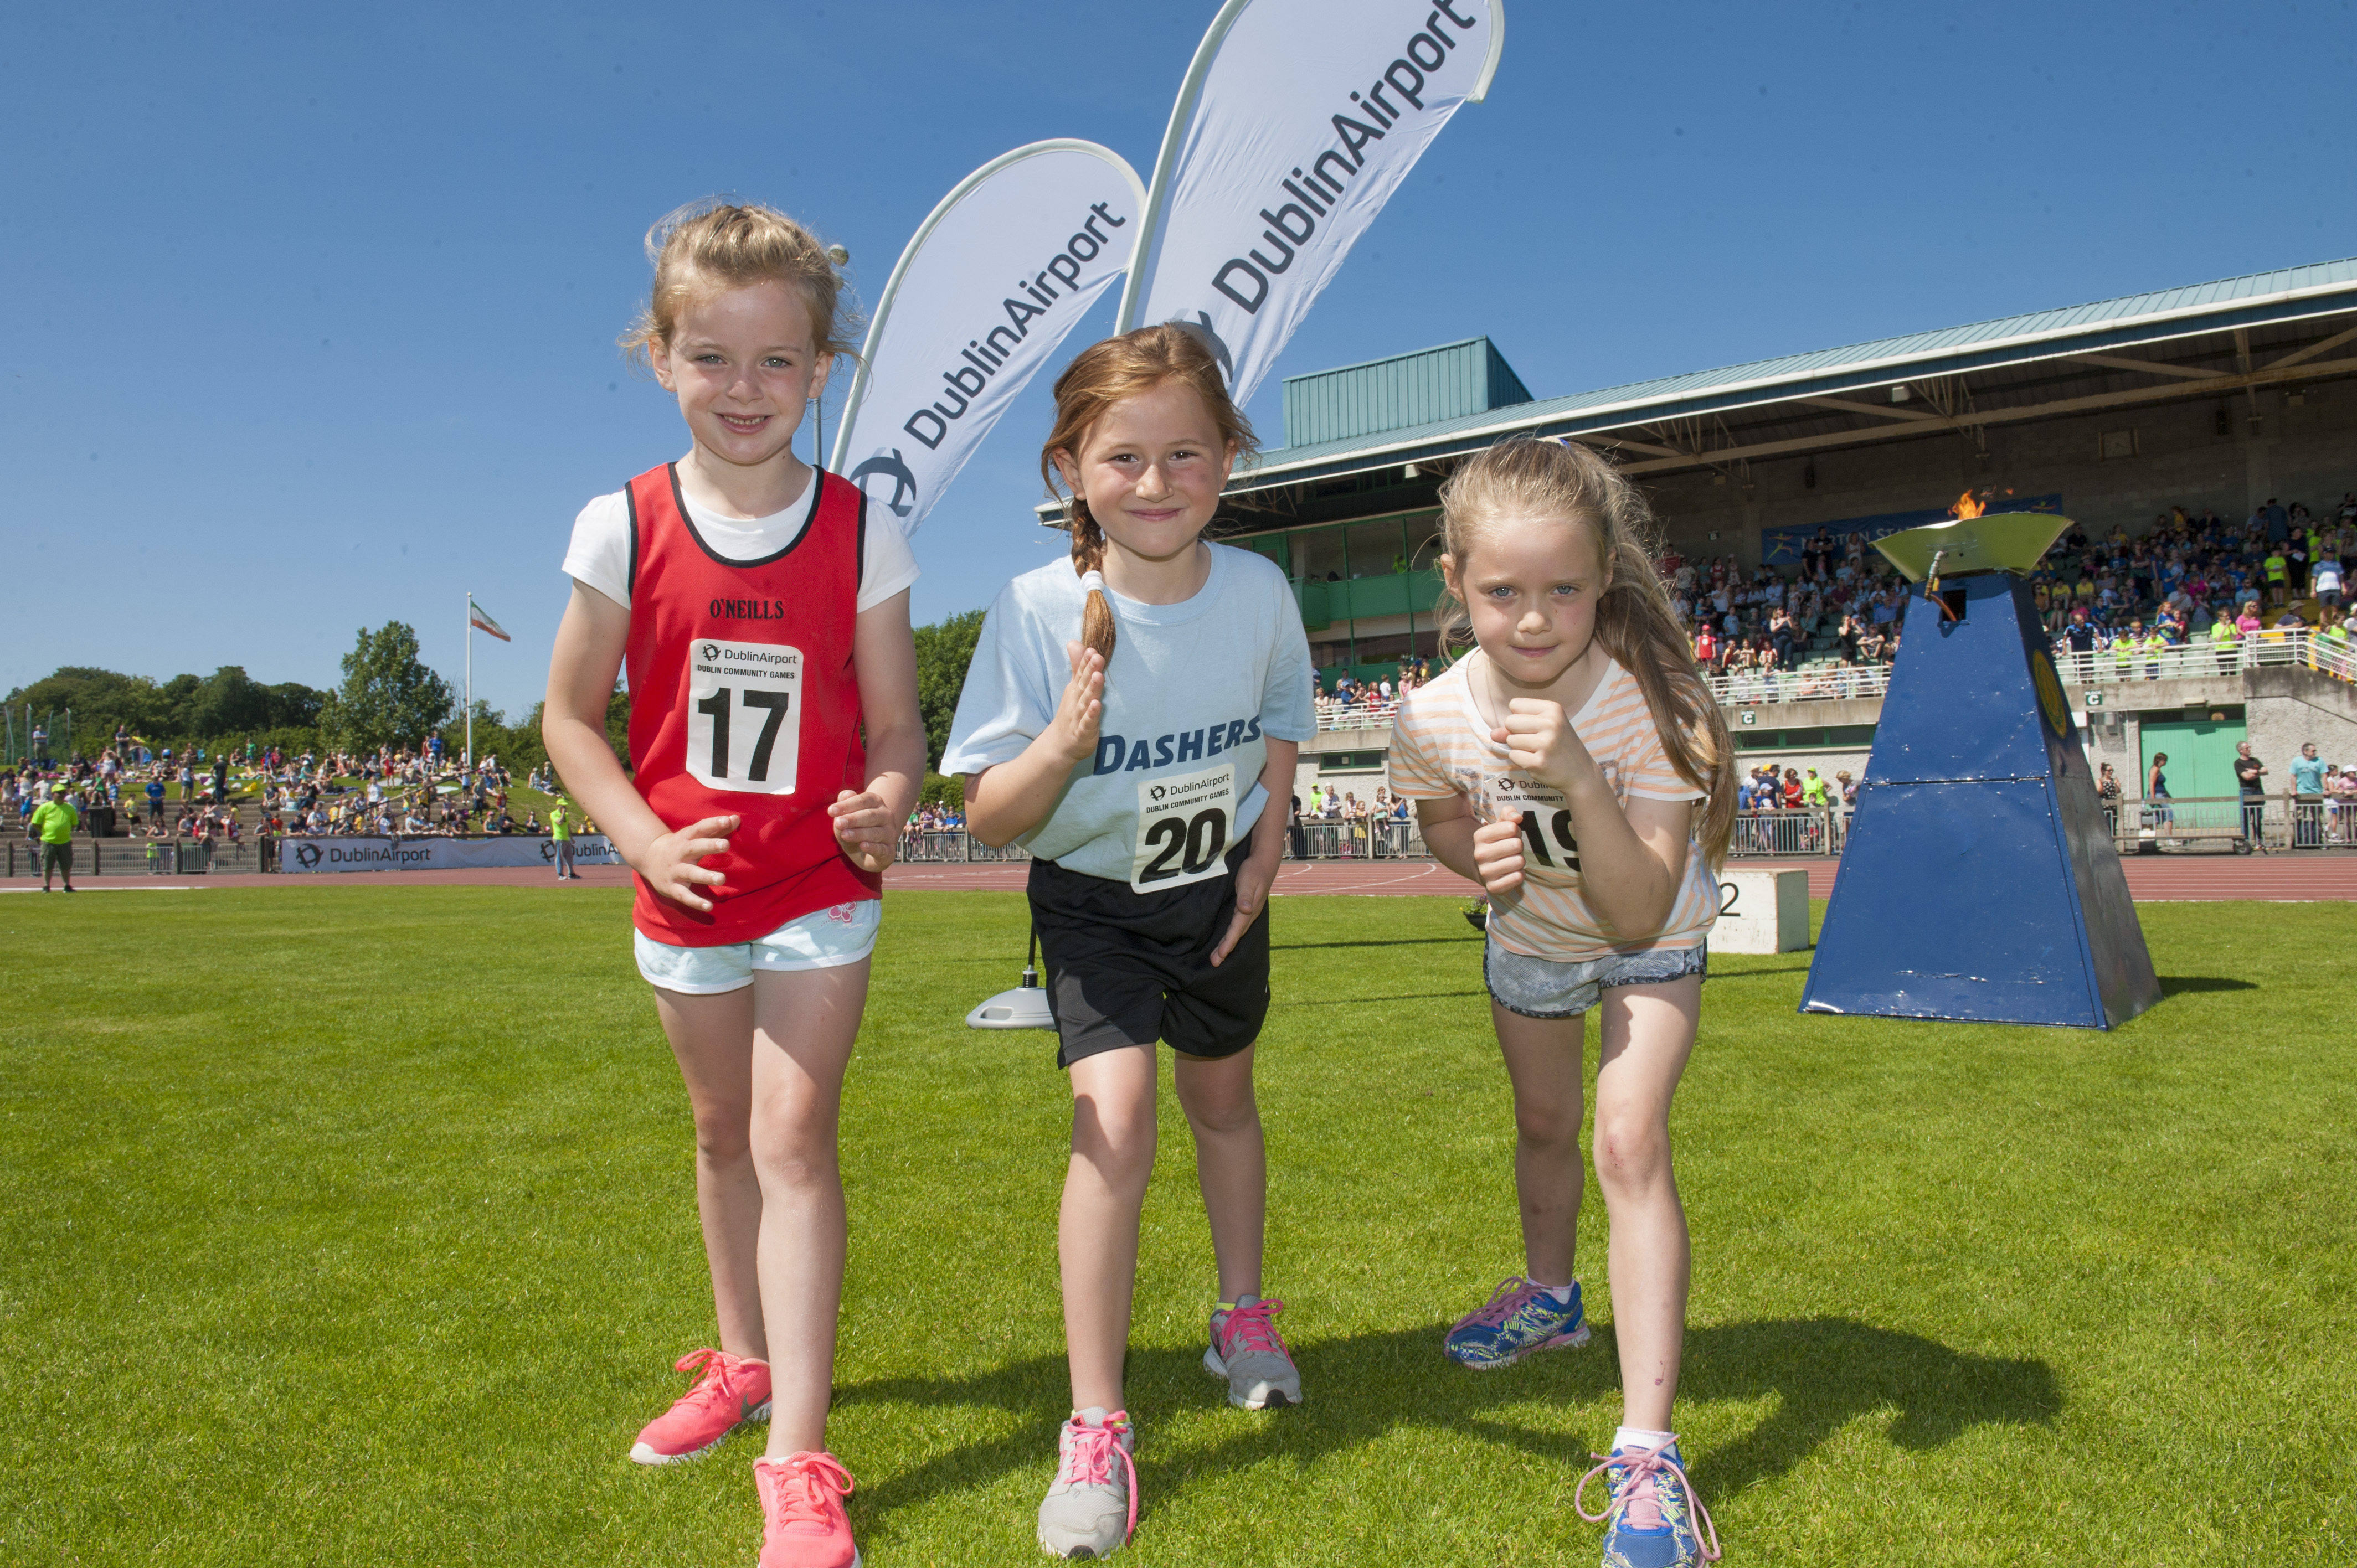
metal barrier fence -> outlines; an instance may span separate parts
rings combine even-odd
[[[2150,651],[2109,650],[2060,655],[2055,661],[2062,682],[2069,685],[2147,680],[2232,676],[2256,668],[2306,667],[2343,681],[2357,681],[2357,658],[2350,642],[2304,630],[2260,631],[2221,645],[2199,634],[2185,645]]]
[[[2357,800],[2276,795],[2259,797],[2235,796],[2125,800],[2105,804],[2118,851],[2124,855],[2135,854],[2233,853],[2250,848],[2271,852],[2357,848]]]
[[[1028,851],[1013,843],[995,849],[963,831],[904,832],[900,838],[897,859],[905,864],[964,864],[1028,863],[1032,857]]]
[[[263,841],[244,838],[235,843],[219,839],[99,838],[78,836],[70,843],[70,875],[80,877],[253,874],[265,870]],[[41,846],[33,841],[11,836],[0,856],[6,877],[40,875],[43,857]]]
[[[2057,670],[2065,685],[2107,684],[2129,681],[2231,676],[2254,668],[2306,667],[2341,680],[2357,682],[2357,644],[2304,630],[2259,631],[2222,646],[2199,634],[2185,645],[2153,651],[2104,650],[2056,656]],[[1723,707],[1881,696],[1888,693],[1892,667],[1888,664],[1846,665],[1822,663],[1767,671],[1747,671],[1706,677],[1713,696]],[[1396,702],[1329,705],[1318,710],[1316,727],[1321,731],[1389,727],[1399,706]]]
[[[1847,818],[1843,812],[1820,810],[1775,810],[1740,812],[1735,821],[1729,851],[1729,858],[1803,857],[1839,854],[1846,840]]]

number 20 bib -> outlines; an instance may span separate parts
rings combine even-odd
[[[791,794],[795,789],[802,714],[802,653],[797,649],[782,645],[700,639],[690,650],[686,763],[689,775],[711,789],[740,793]]]
[[[1184,886],[1225,875],[1224,855],[1232,832],[1236,805],[1233,766],[1224,765],[1193,774],[1140,780],[1138,826],[1130,885],[1135,892],[1148,893]]]

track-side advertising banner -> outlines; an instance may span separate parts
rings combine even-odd
[[[866,491],[874,516],[886,510],[910,533],[920,525],[1017,392],[1052,356],[1095,300],[1129,266],[1144,202],[1142,185],[1125,159],[1092,142],[1054,139],[1015,149],[974,172],[942,200],[906,247],[876,308],[830,466]]]
[[[554,841],[547,836],[504,835],[483,838],[281,837],[279,871],[289,874],[322,874],[554,866],[556,857]],[[576,865],[622,865],[622,860],[604,834],[574,836],[573,840]]]
[[[1211,338],[1238,403],[1247,402],[1349,251],[1460,104],[1484,96],[1502,47],[1502,0],[1228,0],[1200,45],[1182,88],[1157,163],[1136,265],[1125,292],[1118,328],[1166,320],[1195,325]]]

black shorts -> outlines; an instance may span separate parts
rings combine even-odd
[[[1139,895],[1126,884],[1074,872],[1046,860],[1032,861],[1028,889],[1035,926],[1046,963],[1046,989],[1060,1036],[1059,1067],[1103,1051],[1161,1041],[1191,1057],[1223,1058],[1243,1050],[1256,1040],[1269,1007],[1269,912],[1266,906],[1218,968],[1208,961],[1233,919],[1237,870],[1249,850],[1249,839],[1227,855],[1228,875],[1166,891]]]

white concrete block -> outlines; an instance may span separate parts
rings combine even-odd
[[[1719,886],[1721,911],[1708,939],[1711,949],[1722,952],[1768,954],[1806,949],[1810,941],[1807,873],[1801,870],[1760,871],[1729,869],[1721,873]]]

